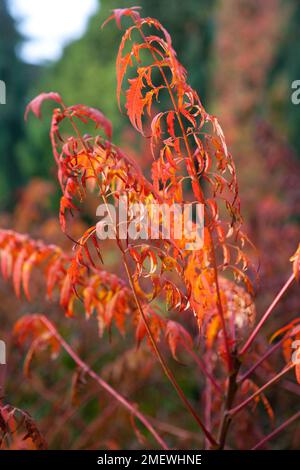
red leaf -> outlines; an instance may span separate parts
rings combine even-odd
[[[63,308],[67,309],[72,291],[72,283],[71,276],[68,274],[67,273],[63,282],[60,294],[60,304]]]
[[[146,328],[144,323],[142,319],[140,319],[137,326],[136,331],[136,335],[135,335],[137,346],[138,347],[139,347],[146,334]]]
[[[31,315],[24,315],[14,324],[13,334],[17,339],[19,344],[23,345],[29,338],[32,342],[31,347],[29,351],[28,356],[25,360],[25,369],[29,370],[30,362],[34,353],[44,349],[46,345],[50,348],[52,357],[55,358],[58,354],[60,350],[60,344],[58,340],[48,328],[49,321],[43,315],[37,314]]]
[[[295,367],[295,371],[296,377],[298,384],[300,384],[300,363],[297,363]]]
[[[25,120],[27,120],[28,113],[31,111],[39,118],[41,117],[41,107],[44,101],[47,100],[52,100],[57,102],[57,103],[61,104],[63,103],[61,98],[59,94],[54,92],[50,92],[48,93],[41,93],[28,104],[25,111]]]
[[[130,85],[126,93],[126,106],[128,116],[134,128],[143,135],[142,124],[142,117],[144,110],[145,102],[141,91],[144,86],[143,80],[144,74],[140,72],[137,78],[132,79],[128,79]]]
[[[90,107],[80,104],[69,107],[68,110],[69,110],[73,111],[79,118],[82,117],[86,117],[92,120],[96,123],[96,127],[100,127],[104,129],[106,135],[109,140],[112,138],[112,126],[111,122],[107,119],[101,111],[95,108]]]
[[[121,29],[121,20],[123,16],[130,16],[135,20],[141,19],[139,13],[135,10],[139,10],[142,8],[139,6],[134,6],[130,8],[120,9],[115,9],[113,10],[113,14],[102,24],[102,28],[109,22],[114,19],[115,19],[118,28]]]
[[[78,210],[78,209],[73,203],[71,199],[65,196],[62,196],[60,200],[60,204],[59,217],[60,224],[63,232],[67,231],[66,230],[66,209],[73,210],[71,209]]]
[[[88,318],[92,315],[94,304],[93,306],[94,296],[94,290],[92,287],[88,286],[88,287],[84,289],[83,294],[83,298],[85,310],[86,317]]]
[[[172,111],[170,111],[167,115],[167,126],[168,132],[171,136],[171,137],[175,138],[174,122],[175,118],[175,113]]]
[[[32,269],[38,257],[38,254],[39,253],[35,252],[31,254],[31,255],[25,262],[23,266],[22,276],[23,288],[27,299],[30,301],[29,283],[30,279],[30,275],[32,271]]]
[[[26,256],[27,252],[25,248],[19,253],[19,254],[16,260],[13,271],[13,283],[15,291],[17,297],[20,297],[21,285],[22,274],[23,266]]]
[[[47,272],[47,296],[50,300],[52,297],[53,290],[58,281],[60,272],[61,265],[61,261],[58,257],[58,259],[54,259],[54,260],[49,266]]]
[[[293,262],[293,271],[296,279],[299,280],[300,266],[300,243],[295,253],[290,259],[291,262]]]
[[[166,145],[163,149],[163,150],[168,162],[171,165],[172,169],[173,167],[176,171],[177,167],[173,157],[172,153],[169,147]]]
[[[1,253],[1,270],[4,280],[6,280],[11,276],[12,270],[12,260],[13,262],[12,254],[8,251],[2,250]]]
[[[190,335],[184,327],[178,323],[174,321],[168,320],[167,325],[165,336],[168,341],[169,345],[173,358],[177,360],[176,351],[179,344],[187,349],[191,349],[193,345],[193,341]]]
[[[133,53],[137,59],[138,48],[143,46],[137,44],[131,48],[133,49],[123,56],[122,54],[125,46],[127,42],[130,37],[131,31],[133,27],[132,27],[127,30],[123,36],[118,52],[116,63],[117,81],[117,97],[119,109],[121,110],[120,98],[122,85],[124,77],[127,71],[128,66],[133,66],[132,57]]]

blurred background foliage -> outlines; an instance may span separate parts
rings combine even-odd
[[[44,120],[40,122],[30,117],[26,126],[23,118],[25,106],[35,95],[43,91],[58,91],[68,104],[82,103],[101,109],[113,122],[116,143],[121,143],[126,136],[125,148],[142,161],[148,159],[149,149],[133,136],[127,118],[119,112],[116,100],[115,60],[121,33],[113,24],[100,28],[111,9],[139,4],[146,15],[158,18],[170,32],[179,58],[188,70],[191,84],[197,91],[208,110],[218,115],[237,165],[243,207],[247,228],[261,255],[261,280],[256,299],[259,312],[265,307],[286,279],[290,269],[288,260],[299,242],[300,200],[300,107],[291,103],[291,83],[300,78],[300,4],[298,0],[139,0],[102,0],[99,4],[99,12],[92,17],[83,36],[67,46],[58,62],[37,66],[22,62],[19,52],[24,39],[18,32],[18,26],[9,13],[6,0],[0,0],[0,78],[7,83],[7,105],[0,107],[0,226],[19,230],[69,248],[70,244],[60,233],[55,208],[59,195],[49,141],[49,103],[43,106]],[[116,422],[115,405],[102,395],[98,400],[98,390],[90,387],[81,398],[81,406],[73,407],[68,397],[70,385],[66,378],[72,366],[65,357],[57,370],[45,375],[44,383],[35,372],[30,381],[23,381],[20,371],[20,355],[11,360],[11,375],[18,378],[7,383],[7,394],[15,404],[30,410],[39,421],[52,447],[67,448],[112,448],[136,446],[135,440],[125,431],[130,418],[120,410]],[[109,345],[97,342],[94,324],[75,319],[71,329],[69,320],[61,318],[58,305],[47,306],[41,299],[30,307],[31,311],[48,311],[59,323],[59,327],[89,363],[104,366],[103,371],[116,387],[144,405],[146,413],[155,414],[161,399],[161,390],[168,394],[169,390],[160,372],[153,366],[145,349],[131,349],[121,355],[126,347],[125,340],[113,338]],[[187,423],[174,396],[156,418],[156,425],[173,436],[175,446],[179,439],[181,449],[198,446],[198,437],[191,423]],[[1,330],[7,340],[16,317],[7,312],[27,313],[27,305],[14,300],[12,290],[1,282]],[[299,391],[296,385],[287,380],[271,397],[280,418],[287,417],[297,405]],[[266,331],[266,336],[282,324],[279,317],[284,314],[287,322],[299,311],[299,296],[295,290],[283,303],[271,329]],[[184,368],[177,367],[176,372],[193,400],[203,400],[199,395],[200,379],[194,383]],[[240,446],[252,436],[255,443],[255,430],[247,428],[242,418],[236,428]],[[299,448],[299,431],[292,437],[282,437],[277,448]],[[74,222],[73,233],[81,234],[83,230],[79,222]],[[142,369],[144,387],[134,379]],[[166,430],[162,421],[176,423]],[[90,206],[90,216],[94,216],[94,206]],[[95,434],[97,430],[105,428],[105,433]],[[284,388],[290,391],[283,398]],[[89,348],[93,341],[97,348]],[[120,443],[114,438],[120,434]]]
[[[116,101],[115,59],[121,32],[111,25],[101,30],[101,25],[112,8],[133,5],[134,1],[118,1],[104,0],[99,3],[99,13],[92,17],[84,36],[66,47],[60,60],[56,63],[41,67],[31,67],[32,71],[29,74],[30,67],[18,58],[18,49],[22,40],[17,33],[16,25],[8,13],[5,0],[1,0],[1,31],[3,25],[11,30],[5,37],[4,50],[1,42],[0,76],[7,80],[13,100],[8,97],[12,115],[21,129],[16,133],[15,126],[4,113],[8,112],[7,107],[1,107],[1,121],[5,122],[5,127],[1,126],[0,144],[5,145],[1,153],[6,155],[8,164],[3,165],[0,171],[1,183],[0,195],[2,207],[15,196],[15,190],[34,176],[48,177],[52,162],[47,130],[48,124],[31,121],[24,131],[23,114],[25,103],[38,93],[45,90],[57,90],[68,104],[81,102],[91,106],[98,107],[112,120],[117,141],[122,129],[128,125],[127,119],[119,113]],[[153,15],[159,18],[168,28],[174,39],[175,47],[184,64],[190,71],[192,85],[199,90],[202,96],[206,96],[209,79],[210,50],[213,34],[213,14],[214,0],[190,0],[183,2],[162,2],[157,0],[143,1],[139,3],[143,8],[145,15]],[[15,77],[14,81],[10,80],[8,73]],[[17,79],[21,83],[14,83]]]
[[[300,6],[298,0],[284,0],[273,2],[240,1],[194,0],[178,1],[142,0],[138,2],[146,15],[157,17],[170,31],[178,56],[189,72],[191,85],[199,92],[204,104],[210,109],[215,109],[223,123],[226,119],[227,108],[234,107],[234,100],[246,100],[236,87],[243,70],[242,60],[236,69],[230,69],[223,75],[224,62],[234,58],[218,55],[217,47],[221,28],[226,30],[226,21],[239,28],[239,14],[234,13],[236,8],[244,8],[249,19],[249,25],[253,30],[262,49],[270,49],[267,63],[254,63],[254,73],[259,69],[263,76],[258,94],[257,84],[248,77],[249,84],[256,99],[254,114],[257,119],[261,115],[299,152],[300,148],[299,125],[299,108],[291,103],[291,82],[300,77],[300,59],[298,51],[300,36]],[[16,200],[18,190],[33,176],[48,177],[52,162],[47,131],[47,122],[41,124],[32,120],[25,129],[23,118],[25,104],[38,93],[45,90],[56,90],[61,93],[67,103],[82,102],[99,108],[113,121],[116,141],[128,122],[118,111],[115,96],[115,60],[120,33],[115,27],[109,26],[101,30],[100,26],[112,8],[133,5],[136,1],[106,0],[99,2],[99,12],[91,18],[85,35],[66,47],[60,60],[44,66],[35,66],[22,62],[18,53],[23,39],[18,32],[16,23],[9,14],[6,0],[0,0],[0,20],[2,35],[0,47],[0,76],[8,85],[7,105],[0,108],[0,147],[3,163],[0,170],[0,199],[2,208]],[[255,48],[243,49],[248,44],[238,39],[244,33],[231,27],[230,35],[225,41],[233,42],[244,62],[256,54]],[[264,11],[266,23],[259,32],[251,23],[251,9],[268,10],[271,5],[272,10]],[[226,104],[226,108],[218,109],[222,102],[219,91],[225,86],[232,88],[232,100]],[[275,36],[268,45],[268,27],[276,28]],[[246,110],[243,116],[237,114],[237,121],[250,120]],[[271,24],[275,12],[278,25]],[[219,14],[223,9],[227,18]]]

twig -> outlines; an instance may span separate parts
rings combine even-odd
[[[298,412],[284,422],[277,428],[271,432],[271,433],[266,436],[251,449],[252,450],[256,450],[276,436],[283,430],[297,419],[300,417],[300,411],[298,411]]]
[[[260,388],[249,397],[237,406],[234,408],[228,411],[228,413],[231,417],[241,410],[242,409],[250,402],[259,395],[266,389],[270,386],[277,382],[278,380],[290,370],[296,366],[293,362],[286,367],[278,374]]]
[[[207,378],[211,383],[217,392],[221,395],[223,395],[223,391],[222,389],[213,376],[208,370],[204,363],[203,362],[197,355],[195,352],[190,349],[188,349],[188,352],[192,357],[198,365],[201,370]]]
[[[137,306],[140,314],[142,318],[149,338],[156,355],[166,375],[172,384],[180,398],[183,403],[200,427],[207,438],[213,446],[217,446],[217,442],[206,428],[202,421],[186,397],[183,391],[177,382],[175,377],[171,370],[170,370],[157,346],[157,345],[150,328],[145,314],[142,307],[138,297],[136,291],[131,273],[129,269],[127,261],[124,254],[125,263],[124,264],[128,277],[129,281],[135,300]]]
[[[262,327],[269,317],[274,309],[277,305],[282,297],[293,282],[295,278],[294,272],[286,282],[264,314],[259,322],[249,337],[245,344],[242,348],[240,352],[240,356],[244,355],[251,345],[260,331]]]
[[[233,356],[233,370],[229,378],[228,388],[227,393],[226,399],[223,410],[222,417],[219,429],[218,441],[219,443],[218,449],[220,450],[224,449],[225,444],[228,431],[231,423],[232,417],[229,413],[229,411],[232,406],[237,390],[238,390],[237,377],[241,364],[235,352]]]
[[[78,356],[72,348],[61,336],[56,329],[48,319],[43,315],[39,316],[43,322],[48,329],[58,341],[64,349],[78,366],[88,375],[97,382],[100,387],[104,389],[120,403],[126,408],[138,419],[139,419],[148,430],[163,449],[168,450],[168,446],[158,433],[156,431],[146,417],[132,404],[128,401],[120,394],[106,382],[94,371]]]
[[[287,338],[287,336],[284,336],[283,338],[270,348],[260,357],[258,361],[251,366],[251,368],[238,378],[237,382],[240,384],[248,378],[264,361],[278,349]]]

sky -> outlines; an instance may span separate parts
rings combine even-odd
[[[63,47],[71,41],[81,36],[85,31],[89,17],[96,12],[99,4],[98,0],[9,0],[8,3],[10,11],[14,17],[19,23],[18,27],[21,33],[26,37],[26,41],[20,53],[23,59],[29,63],[38,64],[48,61],[55,60],[59,58],[62,52]]]

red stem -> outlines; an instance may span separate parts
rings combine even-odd
[[[235,407],[228,411],[228,415],[232,416],[231,417],[237,413],[242,409],[250,402],[259,395],[263,392],[270,386],[277,382],[284,375],[290,370],[295,367],[295,363],[292,363],[287,366],[278,374],[260,388],[249,397],[241,403]]]
[[[267,442],[276,436],[289,425],[294,422],[294,421],[300,417],[300,411],[298,411],[298,412],[288,419],[277,428],[270,433],[254,446],[251,450],[256,450],[266,443]]]
[[[262,317],[261,319],[251,334],[243,347],[240,352],[240,356],[244,355],[251,345],[260,331],[262,327],[269,317],[274,309],[277,305],[282,297],[293,282],[295,278],[295,274],[291,274],[291,275],[277,295]]]
[[[256,363],[253,364],[252,367],[239,377],[237,381],[239,384],[246,380],[268,357],[276,351],[289,336],[284,336],[283,338],[265,352]]]
[[[211,383],[217,392],[221,395],[223,395],[223,391],[219,384],[218,384],[213,376],[208,370],[201,359],[199,358],[195,352],[190,349],[188,349],[189,354],[190,354],[198,365],[202,372],[204,373],[206,377]]]

